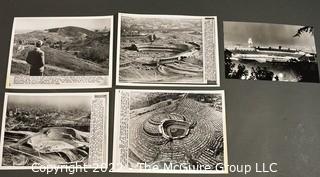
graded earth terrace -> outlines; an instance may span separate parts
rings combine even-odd
[[[216,164],[224,162],[223,118],[221,104],[221,95],[209,94],[182,94],[174,93],[170,94],[161,93],[152,95],[145,92],[148,99],[133,97],[131,99],[131,109],[129,125],[129,164],[131,168],[142,168],[141,164],[148,166],[159,166],[163,168],[167,165],[172,164],[187,164],[196,169],[199,166],[210,166],[212,170],[222,170],[220,169],[215,169]]]

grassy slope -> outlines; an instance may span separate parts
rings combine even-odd
[[[43,47],[42,49],[45,53],[45,57],[46,63],[55,66],[68,69],[75,71],[73,75],[105,75],[108,73],[108,69],[103,68],[96,64],[86,62],[85,60],[77,58],[75,56],[60,50],[54,49],[47,47]],[[26,47],[24,50],[18,53],[14,49],[13,53],[14,53],[13,57],[18,59],[25,60],[27,56],[28,51],[32,50],[32,47]],[[12,66],[12,73],[17,74],[29,74],[27,73],[19,73],[27,71],[27,69],[22,69],[14,68],[17,66],[13,65]],[[20,63],[19,68],[24,66],[20,66],[21,64]]]

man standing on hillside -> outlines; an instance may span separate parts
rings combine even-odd
[[[40,40],[38,41],[37,41],[35,45],[35,49],[30,51],[29,51],[27,56],[26,61],[30,66],[30,76],[43,76],[45,63],[44,50],[43,52],[40,48],[43,44],[44,43]]]

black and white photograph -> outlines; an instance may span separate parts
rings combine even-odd
[[[39,88],[47,88],[45,89],[56,88],[111,87],[112,63],[112,58],[113,16],[98,16],[94,17],[18,17],[14,18],[8,67],[7,80],[7,88],[28,88],[32,89]]]
[[[0,166],[1,169],[28,169],[52,167],[52,166],[63,167],[70,166],[83,168],[86,167],[98,166],[107,163],[107,135],[108,97],[108,93],[27,93],[6,93],[5,100],[1,133]]]
[[[119,13],[118,24],[117,81],[117,85],[148,86],[170,86],[174,85],[179,86],[183,85],[188,86],[219,86],[218,48],[217,35],[217,18],[214,16],[194,16],[172,15],[157,15],[135,14],[129,14]]]
[[[115,120],[114,135],[113,164],[118,164],[112,168],[112,172],[130,172],[153,173],[220,173],[218,174],[228,173],[227,167],[227,147],[226,132],[225,109],[224,91],[186,91],[142,90],[116,90],[116,108],[115,115],[119,118]]]
[[[225,47],[224,51],[225,61],[225,77],[229,79],[254,80],[280,81],[293,82],[308,82],[319,83],[319,76],[317,55],[314,36],[314,26],[309,26],[289,25],[264,23],[238,22],[226,21],[224,24],[224,43]]]

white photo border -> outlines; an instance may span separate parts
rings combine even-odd
[[[217,24],[218,19],[217,16],[202,16],[180,15],[167,15],[145,14],[140,14],[122,13],[118,13],[117,34],[117,41],[116,68],[116,85],[119,86],[144,86],[151,87],[155,86],[168,87],[220,87],[220,75],[219,58],[220,58],[219,54],[218,33],[218,22]],[[172,17],[198,19],[213,18],[215,19],[214,26],[214,34],[215,38],[214,40],[216,44],[215,50],[214,52],[216,53],[215,58],[216,80],[216,84],[201,84],[197,83],[193,84],[180,84],[166,83],[162,84],[150,83],[138,83],[122,82],[119,80],[120,72],[119,74],[120,68],[120,59],[121,27],[121,17],[123,16],[139,16],[147,18],[150,17],[157,17],[168,18]],[[204,29],[203,20],[202,22],[202,32]],[[202,57],[205,58],[205,56]],[[204,51],[203,54],[204,56]]]
[[[114,124],[113,131],[114,129],[113,140],[113,148],[112,163],[117,165],[119,158],[117,155],[119,154],[119,148],[118,150],[120,130],[119,126],[120,120],[121,104],[121,91],[136,92],[151,92],[174,93],[192,93],[197,94],[195,93],[204,94],[220,94],[222,97],[222,106],[223,112],[222,110],[223,121],[222,119],[223,126],[224,152],[224,160],[223,162],[224,166],[224,170],[163,170],[155,169],[157,170],[152,169],[148,170],[149,169],[131,169],[127,167],[126,169],[122,168],[117,168],[116,169],[114,165],[110,170],[111,173],[155,173],[164,174],[162,173],[171,174],[229,174],[229,169],[227,168],[228,164],[228,152],[227,139],[226,112],[225,91],[223,90],[166,90],[155,90],[133,89],[115,89],[115,99]],[[129,144],[129,139],[128,142]]]
[[[11,37],[10,44],[9,55],[7,67],[6,80],[6,88],[9,89],[72,89],[99,88],[111,88],[113,83],[112,79],[113,71],[113,45],[114,23],[114,15],[109,15],[107,16],[71,16],[61,17],[63,16],[53,17],[14,17],[12,27]],[[110,20],[110,24],[109,53],[109,70],[108,75],[104,75],[102,76],[107,76],[108,82],[106,85],[88,84],[84,83],[80,83],[56,84],[18,84],[10,83],[11,81],[11,66],[12,62],[13,48],[15,32],[15,25],[16,19],[108,19]],[[57,76],[60,77],[64,77],[62,76]],[[87,77],[85,76],[80,76],[83,77]]]
[[[106,169],[106,171],[109,167],[108,157],[109,157],[108,149],[109,141],[109,112],[110,96],[109,92],[89,92],[69,93],[65,92],[57,93],[23,93],[9,92],[5,92],[3,108],[2,121],[0,136],[0,171],[3,170],[22,170],[47,169],[51,168],[60,169],[69,169],[70,167],[66,166],[48,166],[48,168],[45,167],[47,166],[38,166],[40,167],[34,166],[4,166],[2,165],[3,155],[4,139],[5,129],[6,117],[8,98],[11,95],[40,96],[90,96],[93,98],[96,96],[106,96],[106,98],[105,102],[106,106],[104,109],[104,117],[103,121],[104,131],[104,135],[103,135],[105,143],[104,145],[105,157],[104,155],[105,162],[101,165],[88,165],[84,167],[82,166],[71,167],[72,169],[100,169],[98,170]]]

